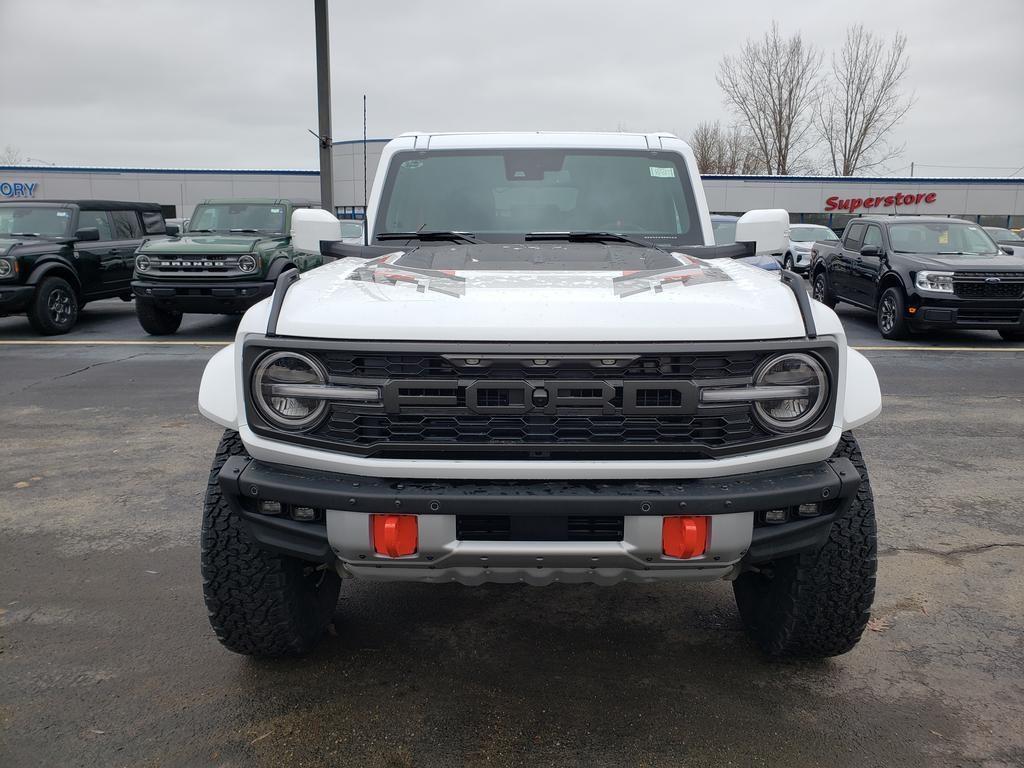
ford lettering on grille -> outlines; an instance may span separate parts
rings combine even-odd
[[[530,412],[556,415],[583,410],[598,411],[605,414],[692,414],[697,412],[698,392],[694,382],[665,380],[655,382],[598,380],[528,380],[514,381],[492,380],[391,380],[383,386],[383,409],[390,414],[421,408],[464,408],[477,414],[521,414]]]

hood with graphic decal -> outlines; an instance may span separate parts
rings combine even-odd
[[[575,243],[508,243],[407,247],[373,260],[345,258],[305,274],[287,292],[278,321],[278,334],[319,338],[432,340],[437,338],[493,341],[531,339],[565,341],[761,339],[792,338],[805,333],[795,294],[773,274],[727,259],[704,261],[679,253],[619,244]]]

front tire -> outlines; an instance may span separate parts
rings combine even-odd
[[[794,263],[792,255],[787,253],[784,258],[783,267],[785,270],[792,271],[794,270]]]
[[[909,329],[905,315],[905,301],[901,289],[891,286],[884,291],[879,301],[876,316],[877,326],[883,338],[897,340],[906,338],[909,333]]]
[[[27,314],[30,325],[37,333],[45,335],[67,334],[76,324],[79,313],[79,300],[69,282],[63,278],[54,276],[43,279],[39,285],[28,308]]]
[[[837,303],[837,301],[831,289],[826,272],[822,269],[815,274],[812,284],[812,295],[814,299],[828,307],[834,309]]]
[[[316,645],[333,616],[340,589],[340,578],[335,570],[263,549],[249,536],[244,525],[222,495],[218,479],[219,472],[229,457],[247,455],[237,431],[224,432],[211,469],[204,508],[201,543],[201,561],[204,596],[210,622],[221,644],[237,653],[261,657],[297,656],[307,653]]]
[[[857,644],[867,623],[874,595],[877,560],[876,528],[873,497],[867,471],[858,445],[851,433],[844,433],[834,457],[847,457],[854,463],[862,479],[854,501],[843,517],[833,521],[827,542],[817,551],[804,553],[772,563],[758,571],[747,571],[734,582],[734,591],[741,618],[748,633],[763,651],[774,658],[823,658],[846,653]]]
[[[181,325],[183,316],[181,312],[161,308],[155,302],[138,297],[135,303],[136,314],[142,328],[151,335],[167,335],[175,333]]]

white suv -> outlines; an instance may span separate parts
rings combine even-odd
[[[809,224],[793,224],[790,229],[790,233],[784,249],[780,250],[776,256],[784,268],[801,273],[807,272],[811,265],[811,251],[815,241],[839,241],[839,237],[829,228],[825,226]]]
[[[669,134],[406,134],[383,151],[367,214],[369,246],[341,243],[337,220],[322,210],[295,213],[293,243],[337,259],[316,271],[282,274],[274,295],[246,312],[233,345],[214,356],[202,376],[200,412],[225,428],[207,487],[202,540],[204,590],[211,621],[223,645],[237,652],[271,656],[306,652],[332,618],[342,580],[354,578],[445,584],[732,580],[741,617],[753,638],[771,656],[825,656],[846,652],[859,640],[872,602],[875,570],[875,517],[867,471],[851,430],[875,417],[881,407],[877,378],[866,358],[848,348],[841,324],[831,309],[810,300],[794,273],[782,271],[782,279],[733,259],[780,250],[789,221],[785,211],[751,211],[737,222],[736,244],[715,247],[704,194],[690,147]]]

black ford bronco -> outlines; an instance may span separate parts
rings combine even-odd
[[[159,204],[95,200],[63,200],[0,203],[0,316],[24,313],[37,333],[50,335],[68,333],[76,323],[79,312],[88,301],[117,297],[129,302],[131,298],[130,281],[135,251],[150,237],[166,235],[165,221]]]

